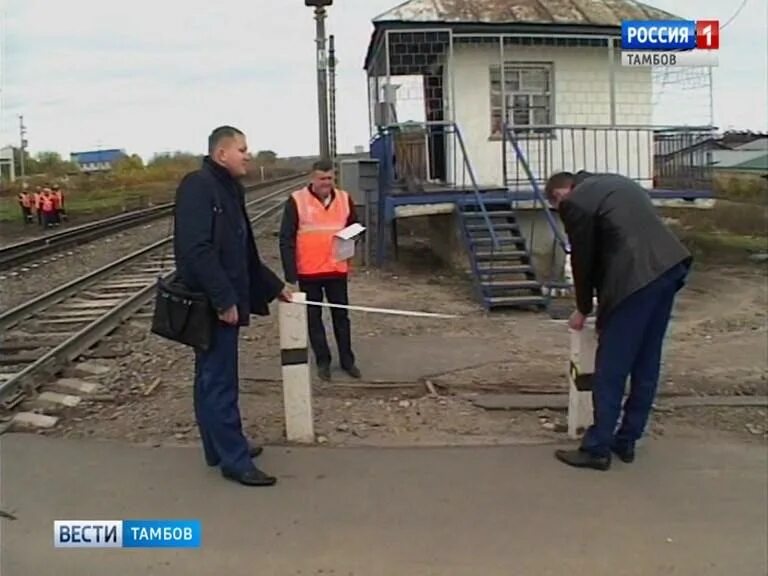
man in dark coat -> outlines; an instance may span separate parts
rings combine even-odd
[[[657,390],[663,343],[676,294],[684,284],[692,261],[691,255],[657,215],[647,191],[631,179],[618,175],[562,172],[551,177],[545,186],[549,201],[558,210],[570,242],[572,267],[577,308],[569,319],[570,329],[581,330],[593,307],[593,295],[597,296],[596,326],[598,341],[592,385],[594,423],[587,431],[578,450],[557,450],[556,457],[569,465],[605,470],[610,467],[612,452],[625,462],[634,461],[635,444],[643,434]],[[623,406],[624,414],[618,429],[626,380],[631,375],[631,390]]]
[[[249,314],[268,315],[270,302],[279,297],[282,301],[290,301],[290,292],[285,285],[260,259],[244,201],[245,191],[239,179],[246,175],[249,156],[245,135],[235,128],[224,126],[213,131],[209,138],[208,156],[204,158],[201,169],[187,174],[180,183],[176,194],[174,248],[179,279],[192,290],[206,292],[217,312],[220,321],[214,332],[210,349],[195,355],[194,404],[206,461],[211,466],[220,465],[223,476],[246,485],[256,486],[273,485],[277,480],[255,467],[251,459],[261,452],[261,447],[250,446],[243,433],[238,402],[238,340],[240,327],[249,325]]]

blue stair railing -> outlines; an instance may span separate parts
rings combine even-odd
[[[507,143],[511,144],[518,162],[522,167],[526,178],[531,187],[533,198],[533,208],[541,207],[553,236],[552,261],[554,265],[558,245],[563,252],[566,260],[570,257],[571,250],[567,237],[560,229],[554,217],[551,212],[550,207],[539,184],[540,180],[535,177],[528,161],[523,152],[518,139],[513,129],[508,123],[503,123],[503,130],[502,143],[503,165],[505,185],[507,184]],[[550,272],[550,278],[544,285],[550,298],[554,289],[558,288],[565,289],[572,289],[572,283],[568,281],[562,282],[553,281],[555,270],[553,266]],[[533,243],[533,233],[531,237]]]
[[[384,212],[385,195],[395,188],[395,178],[393,162],[395,155],[395,148],[394,135],[404,129],[423,129],[429,133],[435,129],[444,129],[447,134],[453,133],[461,158],[461,165],[463,172],[469,179],[470,189],[490,237],[492,249],[497,251],[500,247],[500,241],[492,222],[491,217],[480,189],[475,173],[469,158],[463,136],[457,124],[451,121],[428,121],[424,122],[411,122],[378,126],[378,133],[372,141],[371,148],[381,163],[379,188],[383,192],[379,194],[381,214]],[[382,249],[379,253],[383,252],[383,238],[386,233],[383,228],[379,230],[378,239]],[[382,217],[381,226],[385,225]]]

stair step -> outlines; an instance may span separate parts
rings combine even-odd
[[[478,266],[477,270],[480,276],[499,275],[503,274],[524,273],[533,273],[533,267],[528,264],[521,264],[519,265],[495,266]]]
[[[503,230],[514,231],[519,230],[519,226],[517,224],[505,223],[493,223],[493,230]],[[488,229],[487,224],[467,224],[465,228],[469,231],[487,231]]]
[[[541,290],[541,285],[538,281],[532,280],[521,280],[517,281],[511,280],[493,280],[491,281],[482,281],[481,284],[484,287],[496,289],[508,288],[509,289],[534,289]]]
[[[504,210],[502,211],[494,211],[486,210],[485,214],[487,214],[489,218],[498,217],[513,217],[517,214],[513,211]],[[462,210],[462,215],[466,218],[484,218],[484,213],[479,210]]]
[[[483,260],[498,260],[520,258],[524,258],[528,257],[527,252],[522,250],[506,250],[486,251],[475,252],[475,258]]]
[[[503,296],[486,298],[486,302],[492,307],[497,306],[513,306],[536,305],[545,305],[545,301],[544,297],[527,295],[525,296]]]
[[[525,239],[520,236],[497,236],[500,245],[512,245],[525,243]],[[493,245],[493,238],[489,236],[483,236],[479,237],[471,237],[469,241],[474,245],[481,246]]]

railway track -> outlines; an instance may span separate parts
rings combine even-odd
[[[10,411],[35,394],[63,368],[120,326],[127,319],[151,303],[158,277],[169,277],[175,269],[171,245],[173,238],[169,236],[59,287],[0,314],[0,407],[5,411]],[[295,183],[277,189],[247,203],[251,222],[255,223],[277,213],[281,209],[290,192],[295,189]]]
[[[87,223],[26,241],[0,247],[0,271],[7,270],[20,266],[33,260],[67,248],[82,244],[170,215],[173,209],[174,203],[167,203],[150,208],[129,212],[93,222]],[[249,192],[260,190],[285,182],[296,180],[296,174],[251,185],[245,189]]]

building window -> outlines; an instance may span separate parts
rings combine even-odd
[[[535,130],[527,127],[553,124],[553,93],[552,68],[551,64],[532,64],[506,63],[504,69],[504,88],[502,92],[502,75],[500,66],[490,66],[491,137],[501,137],[503,113],[503,101],[506,99],[507,123],[519,133],[544,132],[548,129]]]

